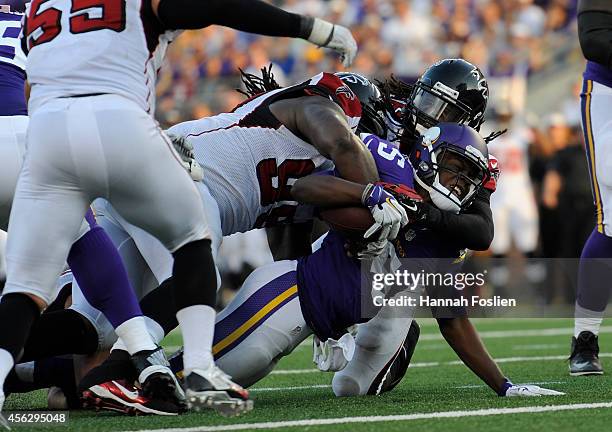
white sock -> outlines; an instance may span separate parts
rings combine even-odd
[[[0,396],[4,397],[3,388],[4,383],[8,375],[12,369],[14,365],[14,361],[12,356],[9,352],[4,349],[0,349]]]
[[[206,369],[211,366],[214,362],[212,354],[212,347],[216,312],[212,307],[204,305],[195,305],[184,308],[177,312],[177,317],[183,337],[184,351],[183,361],[185,374],[187,374],[194,369]]]
[[[147,329],[146,323],[143,316],[139,316],[128,320],[118,326],[115,330],[116,333],[123,343],[127,351],[132,355],[139,351],[148,350],[152,350],[156,348],[156,346],[151,337]]]
[[[149,334],[155,344],[159,344],[163,340],[164,336],[164,331],[162,327],[155,321],[148,317],[144,316],[145,323]],[[119,349],[119,350],[128,351],[125,344],[121,338],[118,338],[112,347],[111,351]]]
[[[148,317],[144,316],[145,321],[146,323],[147,329],[154,343],[159,344],[163,339],[165,335],[164,330],[157,322],[152,319]]]
[[[576,303],[575,308],[575,315],[574,336],[577,337],[580,333],[584,331],[588,331],[594,334],[594,335],[598,335],[601,324],[602,324],[604,312],[603,311],[599,312],[594,311],[583,308]]]

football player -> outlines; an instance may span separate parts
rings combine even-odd
[[[332,229],[314,248],[314,253],[296,260],[278,261],[255,270],[247,279],[234,300],[219,314],[215,329],[215,361],[238,382],[248,387],[267,375],[281,358],[287,355],[311,333],[323,341],[340,337],[349,326],[367,320],[361,297],[370,291],[362,291],[363,270],[360,261],[347,255],[345,248],[347,237]],[[480,136],[469,126],[441,123],[425,133],[423,146],[419,144],[408,160],[388,142],[373,135],[364,135],[364,142],[376,161],[381,179],[403,205],[410,207],[421,199],[412,187],[434,206],[432,196],[437,196],[436,200],[447,199],[461,208],[469,202],[488,176],[486,144]],[[468,320],[463,318],[443,318],[448,321],[461,320],[458,324],[440,324],[444,336],[468,367],[501,396],[557,395],[562,393],[533,386],[512,385],[504,376],[489,355]],[[379,185],[361,185],[320,175],[305,177],[296,181],[291,192],[296,199],[309,201],[324,206],[344,206],[365,205],[371,200],[386,197],[388,192]],[[461,256],[460,247],[414,221],[410,226],[411,235],[400,235],[383,259],[397,255],[434,272],[438,264],[422,258],[445,257],[452,260]],[[389,390],[395,383],[387,383],[384,377],[374,391]],[[171,359],[174,370],[181,370],[181,354]],[[413,169],[413,164],[423,166],[420,162],[427,162],[430,167]],[[383,307],[372,321],[389,311]],[[406,290],[389,296],[406,295]],[[341,367],[346,363],[338,362],[336,367]],[[350,349],[350,343],[342,347]]]
[[[124,343],[135,353],[155,345],[146,330],[141,312],[119,255],[109,237],[96,223],[92,213],[88,213],[79,230],[77,240],[71,247],[67,259],[83,287],[82,291],[89,301],[105,314],[107,318],[123,337]],[[19,41],[25,3],[16,1],[0,8],[0,78],[0,138],[0,230],[7,229],[17,181],[25,152],[25,135],[28,122],[26,96],[25,55]],[[64,329],[64,339],[81,334],[90,324],[80,314],[63,314],[53,316],[56,325]],[[24,299],[9,293],[3,300],[9,303],[23,303]],[[44,345],[49,341],[39,340],[35,345]],[[32,353],[25,351],[25,358]],[[0,407],[3,396],[0,391]]]
[[[486,80],[477,67],[462,59],[445,59],[429,67],[413,86],[394,79],[380,83],[384,101],[382,109],[386,116],[389,129],[388,137],[404,153],[410,154],[420,139],[420,133],[441,120],[462,122],[478,130],[482,124],[488,99],[488,88]],[[386,318],[380,317],[358,326],[357,343],[354,358],[333,380],[334,391],[339,395],[351,395],[379,393],[393,387],[381,386],[381,380],[385,378],[386,384],[399,382],[406,370],[419,335],[409,319]],[[493,238],[493,220],[489,202],[491,193],[495,190],[497,177],[499,173],[496,159],[489,154],[489,179],[478,192],[470,205],[457,214],[457,207],[448,200],[439,201],[440,208],[426,202],[416,203],[423,226],[438,232],[450,241],[472,250],[487,250]],[[459,320],[440,322],[445,325],[463,323]],[[500,134],[496,133],[486,138],[487,143]]]
[[[610,287],[600,282],[609,280],[612,275],[610,260],[612,256],[612,229],[610,218],[612,210],[612,181],[608,161],[612,154],[612,140],[607,119],[612,102],[612,48],[609,37],[612,33],[612,3],[601,0],[579,0],[578,5],[578,31],[581,48],[587,61],[581,98],[582,122],[586,145],[587,159],[596,209],[596,226],[585,244],[581,256],[578,278],[578,287],[575,308],[574,336],[572,337],[569,369],[571,375],[600,375],[604,372],[599,357],[598,335],[610,294]]]
[[[197,185],[210,228],[214,256],[223,235],[281,223],[295,223],[312,218],[313,209],[299,204],[289,196],[293,181],[310,173],[333,168],[348,178],[366,183],[378,180],[374,161],[352,129],[360,120],[361,108],[358,100],[342,80],[332,74],[322,73],[304,83],[291,87],[265,92],[229,113],[177,125],[170,130],[179,149],[193,154],[197,160],[187,166],[203,170],[206,174]],[[141,298],[163,281],[161,291],[172,289],[172,257],[158,241],[148,234],[127,222],[106,201],[97,201],[94,205],[100,222],[115,240]],[[395,238],[400,226],[406,222],[406,215],[394,199],[370,206],[376,222],[372,228],[373,240]],[[100,329],[100,337],[108,349],[108,325],[100,314],[88,304],[76,290],[71,308],[86,317]],[[177,323],[167,301],[155,305],[165,315],[157,321]],[[35,340],[53,339],[52,334],[63,330],[50,326],[40,326]],[[113,351],[110,361],[127,357],[124,346],[118,344]],[[164,335],[159,326],[151,322],[156,339],[161,340]],[[186,148],[187,143],[193,143],[193,151]],[[80,344],[76,337],[71,343]]]
[[[243,0],[196,1],[192,0],[113,1],[101,7],[75,5],[72,0],[59,0],[50,9],[40,1],[30,2],[22,45],[29,49],[28,78],[32,85],[26,156],[15,192],[7,248],[8,272],[4,296],[0,304],[0,384],[4,382],[41,310],[51,301],[53,288],[89,203],[97,197],[108,197],[127,219],[155,234],[175,256],[177,313],[185,341],[187,368],[192,376],[187,389],[196,408],[216,405],[230,383],[219,381],[210,350],[215,312],[216,283],[209,231],[197,191],[164,133],[159,129],[150,113],[154,110],[156,73],[163,59],[167,45],[178,29],[202,28],[212,24],[222,24],[241,30],[279,36],[303,37],[316,44],[339,50],[349,64],[356,53],[356,45],[348,29],[321,20],[288,13],[261,1]],[[145,390],[177,406],[181,404],[181,394],[154,345],[139,365]],[[241,393],[242,402],[231,409],[236,413],[251,407],[247,393]],[[56,228],[40,237],[48,224]],[[135,167],[140,167],[138,176],[128,175]],[[169,207],[175,210],[172,215],[163,210]]]

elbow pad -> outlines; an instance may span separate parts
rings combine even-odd
[[[597,63],[612,69],[612,11],[608,12],[596,11],[584,11],[578,17],[578,29],[580,45],[585,58],[590,61]]]

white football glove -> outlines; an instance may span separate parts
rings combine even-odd
[[[396,238],[401,227],[408,223],[408,217],[405,211],[399,203],[393,198],[391,198],[382,203],[370,208],[373,217],[375,222],[366,232],[363,237],[367,239],[375,233],[380,230],[379,234],[375,240],[392,240]]]
[[[181,158],[182,160],[182,164],[194,181],[202,181],[204,173],[203,169],[196,159],[193,150],[193,145],[184,137],[171,134],[167,134],[171,141],[175,149]]]
[[[385,248],[388,242],[389,241],[385,238],[375,241],[369,242],[364,249],[360,250],[357,254],[357,258],[361,260],[371,260],[381,255]]]
[[[547,389],[534,385],[511,385],[506,391],[505,396],[510,397],[529,397],[550,396],[554,396],[565,395],[565,393],[553,390]]]
[[[368,240],[375,232],[380,231],[377,237],[370,240],[372,241],[379,241],[385,239],[392,240],[396,238],[400,228],[406,225],[410,221],[405,210],[390,193],[386,191],[382,185],[377,185],[370,183],[364,189],[362,196],[362,203],[370,209],[375,222],[364,234],[364,238]]]
[[[307,40],[321,47],[325,47],[331,49],[340,53],[343,65],[347,67],[352,64],[357,53],[357,44],[349,29],[343,26],[326,21],[319,18],[314,18],[313,28],[310,35]]]
[[[336,340],[330,338],[323,342],[315,335],[313,339],[313,361],[317,366],[320,371],[327,372],[331,371],[334,372],[342,370],[353,357],[355,350],[355,342],[354,337],[349,333],[345,333],[340,339]]]

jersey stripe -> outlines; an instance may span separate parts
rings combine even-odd
[[[582,109],[583,118],[582,118],[585,137],[586,150],[592,189],[596,211],[596,224],[598,232],[604,233],[603,222],[604,218],[599,185],[597,178],[596,165],[595,144],[592,130],[591,115],[591,104],[593,84],[593,80],[585,80],[583,88]]]
[[[213,348],[213,355],[218,358],[230,351],[268,319],[278,309],[298,296],[298,289],[295,283],[295,272],[290,272],[275,279],[261,288],[234,311],[222,320],[216,324]],[[262,307],[258,307],[262,300],[266,301]],[[293,282],[292,286],[286,287],[289,281]],[[264,300],[267,296],[268,300]]]

